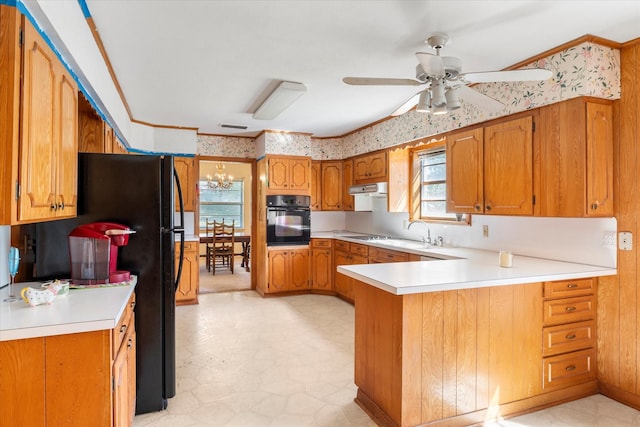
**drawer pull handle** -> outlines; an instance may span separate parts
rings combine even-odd
[[[569,306],[564,309],[568,312],[571,312],[576,310],[576,307],[574,306]]]
[[[120,333],[124,333],[127,329],[127,325],[125,324],[123,324],[120,329]]]
[[[570,365],[566,367],[565,370],[568,371],[572,371],[576,369],[576,366],[574,365]]]
[[[566,339],[571,340],[576,338],[577,337],[575,333],[570,333],[566,335]]]
[[[567,288],[571,289],[576,288],[579,286],[576,284],[569,284],[568,283]]]

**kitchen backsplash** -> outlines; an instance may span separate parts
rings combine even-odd
[[[9,283],[8,262],[8,254],[10,245],[11,227],[9,226],[0,226],[0,286],[4,286],[5,284]]]
[[[615,245],[605,245],[605,234],[615,234],[617,230],[617,222],[615,218],[551,218],[481,215],[472,216],[472,225],[446,225],[434,223],[427,224],[432,238],[442,236],[446,245],[457,247],[464,247],[496,251],[509,250],[515,254],[611,267],[615,267],[617,252]],[[419,241],[428,233],[425,226],[416,224],[409,231],[403,228],[408,220],[408,213],[390,213],[386,211],[386,199],[374,199],[374,210],[370,212],[345,212],[343,217],[335,212],[312,212],[312,232],[340,230],[347,230],[365,233],[387,235]],[[488,237],[483,237],[483,228],[486,224],[488,228]]]

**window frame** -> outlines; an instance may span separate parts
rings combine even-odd
[[[202,206],[229,206],[231,205],[240,207],[240,225],[237,220],[235,223],[235,229],[244,229],[245,221],[245,191],[246,191],[244,178],[233,179],[233,184],[239,183],[241,184],[240,189],[240,202],[209,202],[203,201],[202,195],[204,191],[207,191],[207,180],[201,178],[199,181],[200,195],[198,203],[198,227],[201,234],[205,233],[205,229],[203,222],[207,218],[211,218],[211,216],[203,216],[203,211]],[[236,219],[234,215],[234,219]]]
[[[424,153],[436,151],[444,151],[446,160],[446,137],[440,139],[431,141],[425,144],[421,144],[412,148],[410,154],[410,175],[412,179],[410,181],[410,219],[413,220],[419,219],[428,222],[455,225],[471,225],[471,214],[450,214],[454,216],[449,218],[433,216],[426,216],[422,214],[422,187],[424,183],[422,179],[422,175],[423,167],[421,158]],[[446,209],[446,197],[445,195],[445,211]],[[444,182],[446,187],[446,176]]]

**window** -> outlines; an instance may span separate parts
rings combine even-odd
[[[423,151],[419,153],[420,174],[420,217],[423,219],[445,221],[462,221],[466,222],[466,215],[451,213],[446,212],[447,197],[446,184],[446,153],[444,145],[430,150]]]
[[[204,232],[206,225],[206,219],[229,222],[235,219],[235,228],[244,228],[244,180],[234,180],[231,188],[227,190],[214,190],[209,188],[206,180],[200,180],[199,184],[200,192],[200,201],[199,224],[200,229]]]

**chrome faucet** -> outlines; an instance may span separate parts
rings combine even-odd
[[[427,229],[427,236],[426,239],[424,235],[423,234],[422,241],[422,242],[430,245],[432,241],[430,233],[430,229],[426,222],[421,220],[416,220],[410,222],[407,228],[407,230],[411,228],[412,225],[416,223],[420,223],[424,225]]]

